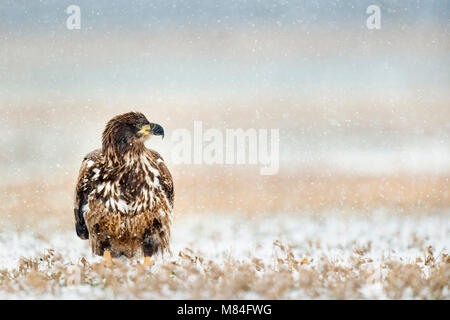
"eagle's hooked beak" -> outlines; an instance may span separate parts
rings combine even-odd
[[[161,135],[163,139],[164,137],[164,130],[160,125],[153,123],[148,124],[150,125],[145,125],[137,132],[146,136],[151,134],[154,135]]]

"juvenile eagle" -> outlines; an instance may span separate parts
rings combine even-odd
[[[144,142],[151,135],[160,135],[164,138],[164,130],[160,125],[149,122],[143,114],[138,112],[129,112],[112,118],[107,124],[102,136],[102,147],[87,154],[82,161],[75,192],[74,212],[76,233],[82,239],[90,239],[93,254],[102,255],[106,260],[123,255],[129,258],[143,253],[145,264],[149,265],[151,255],[169,249],[169,242],[174,198],[173,183],[171,175],[159,153],[145,147]]]

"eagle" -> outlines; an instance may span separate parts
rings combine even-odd
[[[77,236],[84,240],[89,239],[93,253],[102,256],[104,261],[112,262],[111,257],[123,256],[130,258],[144,255],[144,265],[150,265],[150,256],[170,250],[169,244],[173,214],[174,194],[172,177],[163,159],[159,153],[146,147],[144,143],[151,135],[164,137],[164,129],[158,124],[149,122],[141,112],[129,112],[114,117],[107,123],[102,135],[102,147],[87,154],[82,161],[75,190],[74,203],[75,229]]]

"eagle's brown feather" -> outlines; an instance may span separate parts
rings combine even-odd
[[[133,136],[133,130],[127,127],[135,122],[146,121],[142,114],[136,113],[130,113],[112,119],[108,124],[103,135],[103,147],[88,154],[84,159],[81,166],[75,193],[75,219],[77,234],[82,238],[89,238],[94,253],[100,255],[106,250],[110,251],[112,256],[124,255],[130,257],[143,252],[146,256],[169,249],[169,244],[174,196],[172,177],[164,162],[163,158],[155,151],[146,148],[138,135]],[[124,136],[129,136],[125,147],[119,143]]]

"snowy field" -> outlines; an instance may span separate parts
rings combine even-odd
[[[145,268],[141,259],[130,261],[115,259],[113,265],[103,265],[100,257],[92,256],[87,242],[77,238],[74,231],[43,230],[39,232],[13,231],[10,227],[0,233],[0,299],[24,298],[53,299],[193,299],[201,298],[286,299],[449,299],[450,257],[449,258],[450,236],[449,210],[431,215],[398,215],[379,210],[374,214],[346,215],[330,211],[328,215],[288,214],[269,215],[253,218],[229,214],[212,214],[186,215],[176,219],[173,232],[172,253],[155,259],[153,267]]]

